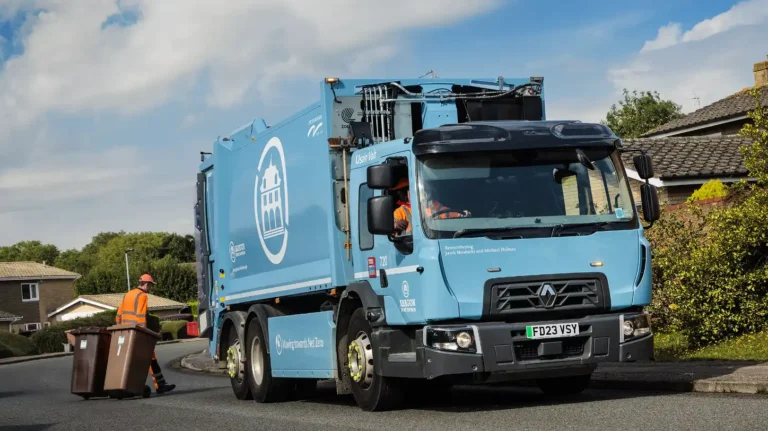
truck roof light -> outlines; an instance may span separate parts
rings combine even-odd
[[[329,84],[336,83],[339,81],[339,78],[333,77],[326,77],[325,79],[325,83]]]

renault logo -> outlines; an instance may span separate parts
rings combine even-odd
[[[553,286],[548,283],[544,283],[539,289],[537,293],[540,299],[543,306],[547,308],[552,308],[554,305],[557,298],[557,294]]]

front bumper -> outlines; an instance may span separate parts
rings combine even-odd
[[[489,322],[473,324],[479,348],[478,353],[463,353],[441,350],[425,346],[423,342],[423,329],[416,330],[412,337],[403,336],[399,329],[389,328],[374,333],[374,345],[378,346],[374,360],[381,365],[376,368],[380,375],[430,379],[443,376],[485,373],[514,373],[526,377],[542,374],[551,377],[589,372],[602,362],[631,362],[653,359],[653,332],[622,342],[621,314],[607,314],[576,319],[517,323]],[[579,336],[534,340],[526,338],[526,325],[574,322],[579,324]],[[412,349],[407,349],[407,338],[413,340]]]

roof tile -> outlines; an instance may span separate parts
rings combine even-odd
[[[671,121],[660,126],[653,130],[642,135],[644,137],[648,137],[663,133],[687,128],[727,119],[744,115],[755,108],[755,101],[747,91],[752,89],[752,87],[740,91],[699,109],[686,115],[681,118]],[[762,86],[761,102],[763,106],[768,106],[768,86]]]
[[[186,304],[151,294],[148,294],[148,309],[151,310],[178,308],[182,308],[186,306]],[[118,307],[122,300],[125,294],[123,293],[115,293],[111,294],[85,295],[80,295],[79,298],[87,299],[114,307]]]
[[[706,177],[744,177],[748,174],[743,157],[738,149],[742,146],[751,144],[750,139],[735,135],[724,136],[704,136],[624,139],[623,144],[626,148],[645,149],[653,158],[655,177],[662,179],[699,178]],[[628,169],[635,169],[631,158],[636,154],[630,153],[623,153],[622,157],[625,165]]]
[[[80,277],[79,274],[51,266],[35,262],[0,262],[0,280],[33,279],[75,279]]]

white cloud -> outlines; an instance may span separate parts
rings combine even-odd
[[[678,23],[671,23],[658,29],[657,39],[646,41],[641,51],[643,52],[647,51],[668,48],[680,42],[682,33],[681,25]]]
[[[447,25],[489,11],[504,0],[476,0],[468,3],[449,0],[391,0],[385,4],[372,0],[162,0],[0,0],[0,20],[14,17],[18,12],[31,12],[12,42],[23,47],[23,54],[7,60],[0,69],[0,149],[0,245],[35,238],[64,247],[83,246],[95,233],[106,230],[191,232],[196,150],[207,149],[220,130],[222,113],[237,106],[272,100],[269,114],[297,104],[281,91],[281,81],[315,80],[327,75],[361,75],[397,54],[411,29]],[[183,105],[184,110],[175,112],[165,130],[130,131],[139,143],[120,135],[120,118],[135,114],[157,127],[165,127],[161,121],[148,121],[161,105]],[[245,112],[225,120],[231,129],[252,114]],[[192,134],[203,125],[211,135],[207,138]],[[47,126],[51,118],[67,130]],[[108,19],[121,25],[105,25]],[[123,19],[113,19],[128,10]]]
[[[689,112],[755,84],[752,69],[753,64],[765,58],[764,46],[756,41],[768,41],[768,0],[752,0],[739,3],[726,12],[700,22],[684,33],[678,24],[671,24],[661,28],[656,39],[646,43],[641,51],[627,63],[609,71],[608,75],[618,95],[621,89],[658,91],[662,98],[670,99],[683,106],[684,112]]]
[[[390,0],[383,9],[381,2],[353,0],[229,0],[225,2],[197,0],[133,0],[130,10],[140,17],[134,25],[102,27],[108,17],[121,12],[119,4],[111,0],[76,2],[30,0],[25,7],[41,6],[48,9],[32,19],[31,30],[23,39],[25,54],[8,61],[0,78],[0,118],[6,117],[15,125],[26,125],[48,111],[75,112],[108,109],[129,113],[137,112],[167,101],[178,91],[187,91],[203,75],[210,79],[209,103],[218,107],[228,107],[239,103],[251,87],[265,93],[282,79],[297,77],[318,77],[327,69],[347,70],[349,65],[357,73],[395,54],[401,33],[412,28],[449,24],[489,10],[501,0],[476,0],[472,2],[445,0]],[[6,8],[11,11],[21,6],[17,2]]]
[[[646,41],[642,51],[648,51],[667,48],[680,43],[703,40],[738,27],[757,25],[768,21],[768,0],[746,0],[735,5],[727,11],[709,19],[704,20],[698,23],[689,30],[683,33],[680,23],[671,23],[660,28],[656,40]]]

